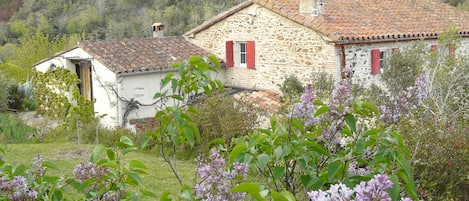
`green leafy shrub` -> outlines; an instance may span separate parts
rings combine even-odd
[[[286,77],[282,84],[278,86],[280,90],[283,94],[282,98],[282,102],[286,102],[285,98],[287,98],[291,100],[296,100],[300,96],[303,91],[303,85],[298,78],[294,75],[289,75],[291,76]]]
[[[454,119],[448,122],[441,122],[434,116],[421,112],[413,118],[406,119],[399,123],[407,126],[397,126],[405,139],[408,147],[412,147],[413,157],[413,165],[415,169],[415,177],[420,199],[425,200],[469,200],[469,132],[469,120],[465,119]]]
[[[20,119],[16,116],[14,114],[0,113],[0,138],[3,143],[20,143],[37,142],[38,140],[36,133],[36,129],[31,127],[27,125]]]
[[[2,77],[4,76],[0,76],[0,108],[0,112],[1,112],[5,111],[8,107],[8,96],[9,98],[8,89],[8,82]]]
[[[260,109],[249,103],[242,100],[237,100],[232,97],[221,95],[206,98],[194,107],[200,112],[194,119],[195,122],[200,131],[200,145],[204,150],[209,150],[212,143],[230,144],[232,138],[240,137],[249,133],[259,124],[258,116],[261,112]]]
[[[102,128],[100,127],[98,122],[94,122],[96,123],[92,123],[84,125],[82,130],[80,130],[80,135],[81,139],[80,139],[83,143],[92,144],[102,144],[108,147],[112,147],[115,146],[115,142],[119,141],[120,137],[123,136],[129,137],[131,140],[136,135],[129,130],[121,127],[113,128]],[[78,138],[77,137],[76,133],[74,136],[70,136],[74,139]]]

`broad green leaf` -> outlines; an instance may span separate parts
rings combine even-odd
[[[172,98],[180,101],[184,101],[184,98],[181,96],[177,94],[175,94],[170,97]]]
[[[96,146],[93,151],[91,157],[91,162],[95,163],[98,159],[100,155],[101,155],[105,148],[104,145],[100,144]]]
[[[280,193],[285,197],[283,198],[285,198],[289,201],[294,201],[296,200],[294,196],[291,192],[285,190]]]
[[[193,134],[191,129],[186,127],[184,129],[183,127],[183,132],[184,136],[187,140],[190,146],[193,147],[195,143],[194,135]]]
[[[129,163],[129,167],[132,168],[134,168],[147,169],[147,168],[143,162],[139,160],[131,160]]]
[[[245,151],[247,147],[242,143],[238,144],[233,148],[233,149],[230,154],[230,163],[233,163],[238,156],[244,151]]]
[[[343,167],[343,163],[340,161],[334,161],[328,165],[328,179],[331,180],[334,178],[340,177],[341,172],[342,174]]]
[[[221,144],[222,145],[226,144],[225,139],[223,138],[217,138],[212,140],[208,143],[211,145]]]
[[[120,142],[130,147],[133,147],[134,145],[131,139],[128,137],[124,135],[120,137]]]
[[[271,196],[273,200],[274,201],[290,201],[285,197],[283,197],[285,196],[273,190],[271,192]]]
[[[180,192],[181,197],[185,199],[186,200],[192,200],[190,201],[194,200],[194,199],[191,192],[192,192],[192,191],[191,187],[190,187],[186,185],[184,185],[181,190],[181,194]]]
[[[23,175],[26,171],[28,168],[24,165],[22,164],[18,166],[14,169],[13,176]]]
[[[355,117],[351,114],[346,114],[344,117],[346,122],[350,129],[351,129],[352,133],[355,133],[356,131],[356,121]]]
[[[55,188],[54,193],[52,196],[52,200],[55,201],[59,201],[63,200],[63,194],[62,190],[56,189]]]
[[[285,167],[281,166],[278,166],[274,168],[273,175],[275,180],[277,180],[281,178],[285,173]]]
[[[57,165],[52,162],[48,161],[44,161],[42,164],[42,166],[55,170],[59,170],[58,169]]]
[[[125,183],[135,186],[141,186],[143,183],[139,175],[135,173],[129,173],[128,176],[130,176],[126,178]]]
[[[58,180],[59,182],[60,178],[59,176],[44,176],[43,178],[43,182],[45,182],[51,184],[56,184]]]
[[[77,181],[74,179],[68,179],[67,181],[66,179],[66,184],[67,184],[73,187],[78,190],[79,189],[80,189],[81,184]]]
[[[140,188],[140,191],[144,196],[156,199],[158,198],[158,196],[152,192],[145,189]]]
[[[329,111],[329,106],[325,105],[321,105],[316,111],[314,115],[314,117],[317,117],[322,114],[328,111]]]
[[[314,100],[313,104],[316,105],[324,105],[324,104],[321,100],[317,99],[315,100]]]
[[[397,157],[397,161],[399,164],[404,170],[407,175],[411,177],[412,176],[411,167],[408,160],[404,158],[400,153]]]
[[[118,168],[118,165],[116,161],[110,161],[106,163],[105,162],[105,166],[111,168]]]
[[[220,63],[217,57],[213,55],[209,55],[207,58],[213,63],[217,70],[221,68]]]
[[[318,190],[327,183],[328,179],[327,180],[327,175],[322,175],[322,176],[312,181],[314,182],[311,185],[311,189],[314,190]]]
[[[240,184],[231,189],[231,192],[243,192],[248,193],[253,197],[260,201],[264,200],[260,194],[261,189],[259,184],[253,183],[243,183],[241,184]]]
[[[404,182],[406,184],[405,187],[406,192],[410,195],[413,200],[418,200],[418,196],[416,192],[416,189],[415,184],[413,180],[413,177],[408,177],[405,172],[400,171],[400,172],[397,173],[398,175]]]
[[[199,56],[193,55],[195,56],[191,56],[189,59],[189,63],[192,65],[194,65],[202,62],[204,60]]]
[[[269,155],[262,153],[264,154],[262,154],[258,156],[257,155],[257,160],[259,164],[259,166],[263,169],[264,169],[268,166],[267,165],[271,158]]]
[[[113,150],[109,149],[106,151],[108,159],[111,160],[116,160],[116,154]]]
[[[291,119],[292,123],[292,126],[300,131],[302,132],[300,133],[305,133],[305,127],[302,122],[302,121],[297,118],[293,118]]]
[[[360,138],[360,140],[359,138],[356,142],[356,150],[358,155],[360,155],[364,153],[365,148],[365,144],[364,140]]]
[[[277,161],[278,160],[282,158],[280,157],[282,157],[284,153],[283,154],[283,150],[282,146],[279,146],[275,148],[274,153]]]
[[[308,150],[309,149],[318,153],[322,155],[329,156],[330,156],[330,152],[325,148],[321,145],[317,144],[313,143],[315,144],[311,144],[308,146]]]
[[[396,175],[392,175],[388,178],[393,182],[393,188],[389,190],[389,192],[391,196],[392,200],[398,200],[398,199],[400,195],[400,186],[399,179]]]
[[[137,147],[131,147],[127,148],[123,149],[122,148],[121,153],[125,155],[126,154],[130,152],[138,150],[137,149]]]

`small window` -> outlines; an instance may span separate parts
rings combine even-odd
[[[390,57],[389,50],[381,50],[380,53],[380,67],[381,69],[384,68],[384,61]]]
[[[247,65],[246,58],[247,54],[246,47],[246,42],[236,42],[235,57],[235,66],[242,67],[246,67]]]
[[[373,74],[374,75],[383,73],[384,65],[384,61],[389,58],[391,54],[389,49],[383,49],[385,50],[379,49],[375,49],[373,50],[372,51],[372,57],[371,74]]]

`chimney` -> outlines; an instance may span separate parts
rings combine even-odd
[[[303,14],[312,14],[313,16],[317,16],[323,13],[324,11],[324,0],[300,0],[299,11]]]
[[[165,25],[161,23],[154,23],[152,26],[153,39],[154,38],[160,38],[164,37],[164,27]]]
[[[312,13],[313,7],[314,9],[315,0],[300,0],[300,6],[299,4],[300,13]]]

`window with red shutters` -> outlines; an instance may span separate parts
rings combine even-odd
[[[233,43],[234,45],[233,41],[226,41],[226,66],[229,67],[233,67],[234,65],[234,60],[233,47]]]
[[[247,52],[246,50],[247,55],[246,56],[246,60],[247,68],[250,69],[255,69],[255,42],[253,41],[248,41],[246,42],[246,46]]]
[[[371,70],[371,74],[375,75],[380,73],[380,50],[378,49],[373,49],[371,53],[372,58],[371,62],[372,60]]]

